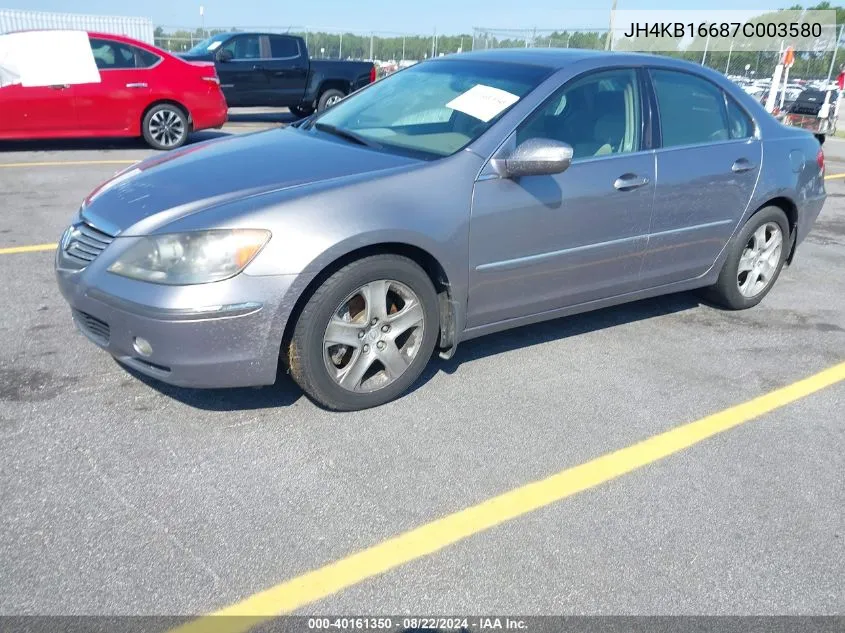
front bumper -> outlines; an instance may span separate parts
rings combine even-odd
[[[295,276],[252,277],[242,274],[226,281],[191,287],[166,287],[125,279],[98,269],[96,263],[81,271],[56,268],[57,281],[61,292],[70,305],[76,325],[85,336],[125,365],[143,374],[170,384],[187,387],[212,388],[267,385],[275,382],[282,335],[289,312],[283,300]],[[141,337],[151,344],[152,352],[147,357],[136,350],[135,337]],[[204,294],[198,300],[197,289]]]

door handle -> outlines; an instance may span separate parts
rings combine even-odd
[[[261,71],[267,70],[266,69],[264,66],[255,64],[257,65],[253,65],[252,70]]]
[[[56,85],[52,85],[49,87],[55,90],[64,90],[70,87],[66,84],[58,84]]]
[[[731,169],[734,173],[740,173],[749,171],[754,169],[756,167],[746,159],[740,158],[734,162]]]
[[[615,180],[613,184],[614,188],[620,191],[628,191],[647,185],[650,181],[647,177],[643,177],[632,174],[625,174]]]
[[[147,88],[149,84],[142,82],[138,82],[136,83],[128,83],[124,86],[127,88],[133,89],[140,88]]]

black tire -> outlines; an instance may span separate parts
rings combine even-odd
[[[775,284],[788,255],[790,240],[789,224],[786,215],[780,208],[771,206],[760,209],[750,218],[728,245],[728,254],[716,284],[705,290],[704,296],[720,306],[733,310],[740,310],[750,308],[759,304]],[[780,255],[775,271],[764,288],[753,296],[745,296],[739,291],[738,283],[740,259],[756,230],[770,222],[778,225],[782,233],[782,243]]]
[[[429,276],[413,260],[397,255],[384,254],[367,257],[347,265],[330,276],[310,297],[298,318],[284,356],[293,379],[313,401],[331,410],[348,411],[365,409],[389,402],[404,393],[417,379],[431,358],[439,335],[439,320],[438,297]],[[360,287],[378,280],[392,280],[405,285],[417,296],[424,316],[424,324],[417,352],[402,374],[383,387],[364,392],[348,390],[340,385],[330,374],[324,355],[324,338],[328,324],[338,307]],[[371,367],[378,368],[381,363],[374,363]]]
[[[142,131],[145,141],[153,148],[159,150],[172,150],[184,145],[189,135],[189,125],[187,116],[182,108],[173,104],[167,103],[154,106],[146,113],[142,121]],[[168,134],[162,135],[161,127],[162,121],[171,123],[168,129],[178,133],[175,137]]]
[[[289,109],[291,113],[300,118],[304,118],[313,114],[314,110],[313,106],[307,105],[302,105],[298,106],[291,106]]]
[[[345,93],[337,89],[328,89],[320,95],[318,102],[317,111],[322,112],[330,107],[329,102],[338,98],[342,98],[346,96]]]

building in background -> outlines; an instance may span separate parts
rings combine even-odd
[[[151,19],[140,17],[111,16],[91,15],[20,10],[0,9],[0,34],[14,31],[50,29],[83,30],[124,35],[150,44],[154,44],[154,26]]]

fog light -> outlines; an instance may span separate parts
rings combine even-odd
[[[135,351],[139,354],[143,356],[150,356],[153,351],[151,344],[145,339],[140,337],[133,337],[133,346]]]

